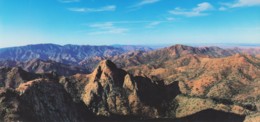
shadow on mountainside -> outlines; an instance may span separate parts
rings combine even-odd
[[[163,118],[155,119],[147,119],[130,116],[124,117],[120,116],[116,116],[108,118],[103,118],[93,119],[93,122],[122,122],[120,121],[129,122],[243,122],[245,118],[245,116],[238,115],[236,114],[219,111],[211,109],[207,109],[194,114],[193,115],[182,118],[174,119]]]

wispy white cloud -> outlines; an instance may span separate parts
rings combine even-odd
[[[149,28],[153,28],[158,25],[162,23],[164,21],[153,21],[155,22],[151,22],[145,27]]]
[[[139,20],[135,21],[111,21],[106,23],[119,24],[138,24],[151,23],[156,21],[148,20],[150,21],[146,20]]]
[[[67,3],[80,2],[80,0],[57,0],[62,3]]]
[[[152,4],[159,2],[161,0],[141,0],[140,2],[135,4],[129,7],[132,8],[139,8],[145,5]]]
[[[98,23],[86,24],[88,23],[82,24],[89,27],[90,27],[90,32],[88,34],[92,35],[107,34],[123,34],[129,31],[129,28],[123,27],[121,26],[128,25],[136,25],[134,26],[135,28],[137,24],[138,26],[136,27],[153,28],[163,23],[171,22],[176,19],[174,18],[169,18],[169,20],[151,20],[147,20],[129,21],[116,21],[104,22]]]
[[[227,9],[227,8],[223,6],[219,7],[219,10],[222,11],[228,10]]]
[[[171,21],[177,20],[175,19],[177,18],[169,17],[167,18],[166,19],[166,20]]]
[[[243,7],[256,6],[260,5],[260,0],[236,0],[235,2],[231,3],[226,3],[227,6],[232,8],[239,7]]]
[[[126,28],[116,27],[113,23],[109,22],[104,22],[106,23],[101,23],[91,24],[88,26],[94,29],[95,30],[87,34],[93,35],[106,34],[122,34],[128,31],[128,29]]]
[[[211,4],[207,2],[204,2],[199,4],[198,3],[197,7],[194,8],[190,10],[179,8],[178,7],[173,10],[169,11],[169,13],[176,15],[181,15],[189,17],[199,16],[203,16],[208,15],[208,14],[204,12],[210,10],[214,8]]]
[[[260,0],[235,0],[235,1],[227,3],[228,2],[224,3],[219,3],[222,5],[219,9],[220,11],[224,11],[228,9],[229,8],[245,7],[258,6],[260,6]]]
[[[116,6],[114,5],[108,5],[110,6],[106,6],[99,8],[68,8],[68,10],[76,12],[98,12],[111,11],[115,11],[116,10]]]

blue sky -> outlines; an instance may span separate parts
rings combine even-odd
[[[194,43],[260,43],[260,0],[0,0],[0,47],[5,47],[41,43],[72,44],[106,45],[115,44],[134,44],[141,45],[148,44],[152,45],[163,44],[173,44],[177,43],[181,44]]]

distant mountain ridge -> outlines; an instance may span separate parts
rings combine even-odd
[[[138,46],[121,46],[117,47],[111,46],[100,46],[80,45],[64,45],[64,46],[53,44],[38,44],[34,45],[30,45],[17,47],[1,48],[0,49],[0,60],[4,60],[23,61],[28,61],[34,59],[48,60],[52,60],[57,62],[70,64],[77,63],[85,59],[87,59],[95,56],[104,57],[109,57],[122,54],[129,51],[134,50],[151,50],[151,49]]]
[[[7,61],[0,61],[0,68],[17,67],[19,67],[28,72],[37,73],[56,73],[57,75],[68,76],[73,75],[79,73],[87,73],[91,72],[87,69],[86,68],[72,65],[69,65],[53,61],[50,60],[46,61],[38,59],[33,59],[25,62],[17,61],[5,60]]]

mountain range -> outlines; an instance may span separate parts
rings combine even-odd
[[[175,45],[168,47],[157,49],[139,46],[92,46],[68,45],[41,44],[18,47],[4,48],[0,49],[0,121],[43,121],[41,122],[53,121],[59,122],[64,121],[123,121],[127,120],[144,121],[179,121],[210,122],[214,121],[235,122],[256,122],[260,120],[260,56],[260,52],[259,48],[230,48],[208,47],[194,47],[182,45]]]

